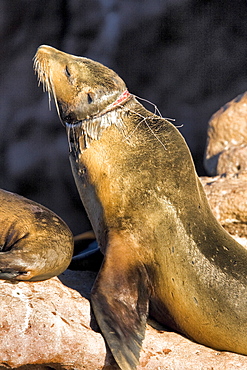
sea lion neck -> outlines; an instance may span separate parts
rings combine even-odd
[[[97,62],[91,60],[84,57],[79,57],[65,53],[47,45],[41,45],[38,49],[34,58],[34,68],[38,75],[39,83],[41,82],[49,95],[53,95],[58,113],[64,124],[68,123],[72,124],[82,120],[89,119],[94,116],[99,114],[116,101],[121,94],[126,90],[126,86],[122,79],[113,71]]]

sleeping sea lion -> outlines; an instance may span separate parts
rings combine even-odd
[[[94,285],[91,297],[92,307],[101,330],[116,361],[122,370],[133,370],[137,366],[148,314],[161,323],[167,325],[200,343],[219,350],[225,350],[247,355],[247,251],[229,236],[213,216],[203,189],[195,170],[191,154],[181,134],[170,122],[146,110],[127,89],[122,79],[110,69],[92,60],[67,54],[48,46],[41,46],[37,51],[34,61],[34,67],[47,92],[54,97],[59,115],[67,130],[72,170],[83,203],[86,209],[98,242],[104,255],[104,260]]]
[[[47,279],[60,274],[67,268],[71,260],[73,252],[73,236],[67,225],[54,213],[41,205],[16,194],[0,189],[0,279],[8,280],[39,281]]]

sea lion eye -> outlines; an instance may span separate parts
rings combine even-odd
[[[68,78],[70,78],[71,75],[67,65],[66,65],[65,69],[65,73]]]
[[[88,92],[87,96],[88,100],[88,104],[91,104],[93,102],[93,98],[92,97]]]

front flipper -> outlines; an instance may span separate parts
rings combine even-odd
[[[16,280],[18,276],[22,276],[26,274],[26,272],[17,271],[13,269],[7,268],[1,268],[0,271],[0,279],[5,280]]]
[[[128,246],[125,240],[125,245],[119,245],[119,240],[112,240],[110,244],[107,248],[107,252],[101,269],[98,275],[92,291],[91,300],[92,306],[96,319],[104,337],[116,361],[122,370],[134,370],[138,364],[140,352],[145,332],[150,293],[150,286],[147,271],[145,266],[140,260],[138,254],[132,244]]]

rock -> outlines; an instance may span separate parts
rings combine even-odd
[[[247,201],[243,201],[247,199],[247,99],[247,92],[244,93],[228,103],[214,114],[209,122],[207,146],[206,150],[204,163],[207,171],[210,175],[220,175],[213,177],[201,177],[202,182],[214,215],[224,228],[237,240],[241,237],[241,243],[247,245]],[[245,238],[245,243],[242,239]]]
[[[247,236],[247,202],[245,201],[247,198],[247,172],[244,172],[238,175],[234,175],[210,177],[202,177],[200,178],[203,185],[212,210],[216,218],[225,229],[238,240],[239,237],[243,238]],[[242,244],[245,244],[242,239]]]
[[[226,150],[221,153],[218,158],[217,169],[217,174],[239,174],[247,170],[247,145],[245,144],[240,144],[242,145],[233,146]]]
[[[87,299],[83,297],[76,291],[65,286],[56,277],[43,282],[10,284],[4,281],[0,281],[1,302],[0,361],[1,368],[17,368],[28,364],[33,365],[43,365],[38,369],[47,369],[48,365],[52,369],[83,369],[85,363],[88,369],[102,368],[104,361],[103,354],[105,350],[104,342],[100,334],[90,329],[90,307]],[[81,279],[83,288],[83,273]],[[89,285],[94,280],[90,279]],[[87,280],[92,276],[88,275]]]
[[[204,163],[207,173],[211,176],[234,173],[240,173],[247,170],[247,93],[244,93],[228,103],[214,114],[209,122],[207,145]]]
[[[68,270],[58,278],[54,278],[43,282],[28,282],[12,283],[0,281],[1,308],[0,321],[0,370],[9,369],[30,370],[28,369],[41,370],[55,369],[60,370],[112,370],[117,368],[113,363],[112,355],[107,352],[103,338],[100,333],[91,328],[97,326],[91,317],[88,297],[96,274],[91,272],[72,272]],[[247,357],[227,352],[220,352],[195,343],[176,333],[167,331],[156,323],[150,321],[152,326],[148,325],[142,351],[138,370],[179,369],[187,370],[196,369],[233,370],[247,368]]]

